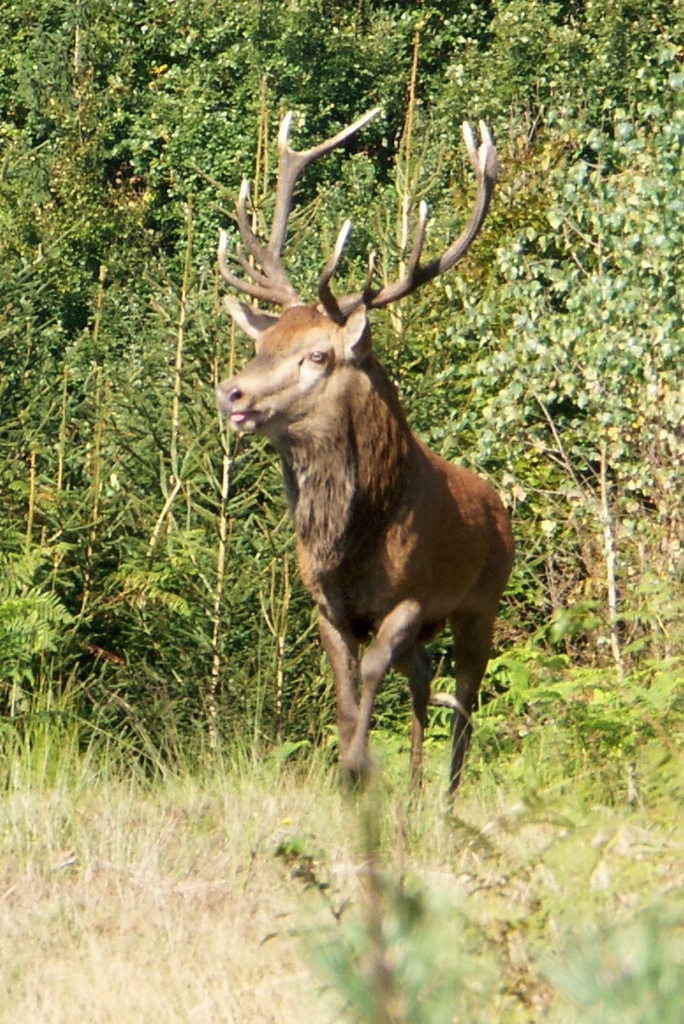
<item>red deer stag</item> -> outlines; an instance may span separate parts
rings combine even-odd
[[[279,168],[272,231],[264,245],[251,228],[247,207],[250,183],[244,181],[237,201],[237,220],[246,252],[238,248],[236,257],[246,277],[237,276],[226,262],[227,236],[222,233],[218,254],[221,272],[228,285],[252,298],[284,307],[279,317],[227,296],[225,301],[232,318],[255,342],[255,355],[240,373],[218,385],[218,403],[235,431],[266,434],[281,457],[286,491],[297,537],[298,558],[303,582],[318,606],[320,635],[335,676],[341,766],[346,777],[361,781],[370,769],[368,737],[376,691],[392,664],[407,676],[412,698],[411,779],[419,781],[431,677],[430,661],[423,645],[450,621],[454,639],[456,698],[444,694],[432,699],[455,709],[449,793],[458,786],[471,731],[471,711],[488,660],[497,607],[513,561],[513,542],[507,513],[494,490],[477,475],[434,454],[411,432],[394,386],[372,350],[367,312],[399,299],[451,267],[466,253],[484,222],[497,174],[497,154],[484,123],[478,150],[469,125],[464,125],[465,144],[479,184],[474,207],[466,228],[439,258],[421,264],[428,210],[422,202],[405,277],[381,287],[374,287],[372,255],[362,291],[336,298],[329,285],[351,226],[347,220],[318,282],[319,303],[303,304],[280,262],[295,183],[308,164],[343,143],[379,112],[377,108],[313,149],[297,152],[287,144],[292,114],[285,116],[278,136]],[[359,660],[359,643],[371,641]]]

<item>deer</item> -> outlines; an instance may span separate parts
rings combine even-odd
[[[471,216],[459,237],[438,257],[421,262],[428,218],[428,204],[421,202],[404,275],[388,283],[375,285],[375,253],[371,253],[363,287],[355,293],[335,297],[331,284],[352,224],[345,220],[318,283],[318,301],[304,303],[288,278],[282,259],[295,185],[306,166],[347,141],[381,111],[376,107],[329,139],[307,150],[295,151],[288,142],[293,113],[284,115],[278,137],[278,170],[273,217],[268,241],[257,234],[248,211],[250,183],[243,180],[235,208],[242,243],[229,258],[227,232],[220,232],[218,266],[225,283],[258,305],[227,295],[223,298],[231,318],[254,341],[255,355],[240,371],[217,386],[218,407],[235,432],[265,435],[280,456],[286,495],[296,536],[297,557],[302,580],[319,611],[319,636],[334,674],[341,775],[350,786],[363,785],[373,771],[369,743],[375,697],[382,680],[392,665],[407,678],[411,699],[410,779],[419,787],[429,703],[453,709],[448,795],[451,800],[459,785],[471,734],[474,703],[489,659],[498,606],[513,563],[514,546],[508,514],[494,488],[479,475],[436,454],[412,432],[392,380],[372,349],[369,313],[404,297],[448,270],[467,253],[485,221],[498,172],[498,156],[486,125],[480,121],[480,146],[467,122],[462,126],[465,145],[478,185]],[[425,645],[447,625],[451,625],[456,693],[431,695],[432,667]],[[280,307],[280,313],[263,310],[258,302]]]

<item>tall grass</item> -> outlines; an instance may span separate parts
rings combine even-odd
[[[656,735],[644,740],[634,766],[638,796],[615,784],[606,766],[592,764],[579,773],[567,754],[576,727],[560,717],[541,772],[536,743],[501,749],[494,764],[476,735],[473,764],[452,814],[443,801],[447,744],[435,740],[428,750],[427,785],[411,797],[407,784],[408,749],[398,750],[394,733],[376,737],[378,773],[370,793],[351,799],[340,794],[335,766],[320,750],[281,748],[255,759],[249,746],[178,745],[153,771],[141,754],[141,738],[94,735],[86,748],[63,706],[26,717],[23,731],[3,730],[0,827],[0,985],[4,993],[0,1021],[72,1021],[75,1014],[93,1021],[177,1021],[325,1020],[380,1022],[583,1022],[625,1020],[639,1024],[677,1020],[684,1006],[680,896],[684,878],[684,834],[680,828],[681,750],[676,728],[668,751]],[[614,770],[627,777],[628,757]]]

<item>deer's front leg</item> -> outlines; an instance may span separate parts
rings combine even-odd
[[[402,657],[413,644],[419,631],[422,620],[422,611],[418,601],[404,600],[394,607],[381,623],[376,635],[366,651],[361,662],[362,689],[355,731],[343,759],[343,764],[353,774],[364,775],[369,763],[368,736],[375,698],[380,682],[391,665]]]
[[[345,763],[346,753],[357,726],[359,711],[357,700],[357,694],[359,667],[358,658],[358,644],[351,634],[341,629],[328,619],[322,611],[319,615],[319,631],[322,643],[332,667],[335,681],[337,712],[337,720],[340,744],[340,760]]]

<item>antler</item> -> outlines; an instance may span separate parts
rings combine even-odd
[[[476,198],[469,221],[461,234],[442,255],[424,265],[420,263],[425,236],[428,208],[425,202],[420,203],[412,250],[404,277],[381,288],[371,289],[372,264],[369,260],[369,272],[363,290],[337,299],[332,294],[329,283],[340,257],[350,229],[350,222],[346,221],[340,233],[332,256],[325,268],[319,282],[319,298],[329,317],[342,323],[357,304],[363,302],[369,309],[383,307],[409,294],[426,282],[446,271],[465,255],[479,232],[486,216],[498,173],[498,157],[489,131],[484,122],[480,120],[479,125],[482,142],[478,149],[471,127],[466,121],[463,125],[463,134],[469,157],[477,178],[478,185]]]
[[[250,182],[243,180],[237,203],[237,218],[242,240],[255,265],[251,264],[240,247],[236,253],[236,258],[249,280],[237,276],[229,267],[227,261],[228,235],[221,231],[218,252],[218,260],[221,273],[227,283],[241,292],[257,299],[286,307],[299,304],[301,300],[282,267],[282,254],[295,184],[306,166],[346,141],[380,112],[379,106],[368,112],[352,124],[317,146],[305,151],[295,151],[287,144],[293,113],[287,113],[281,124],[278,137],[279,165],[274,216],[268,244],[262,245],[252,230],[247,210]],[[319,287],[335,301],[327,286],[340,256],[347,236],[341,233],[334,254],[323,273]]]

